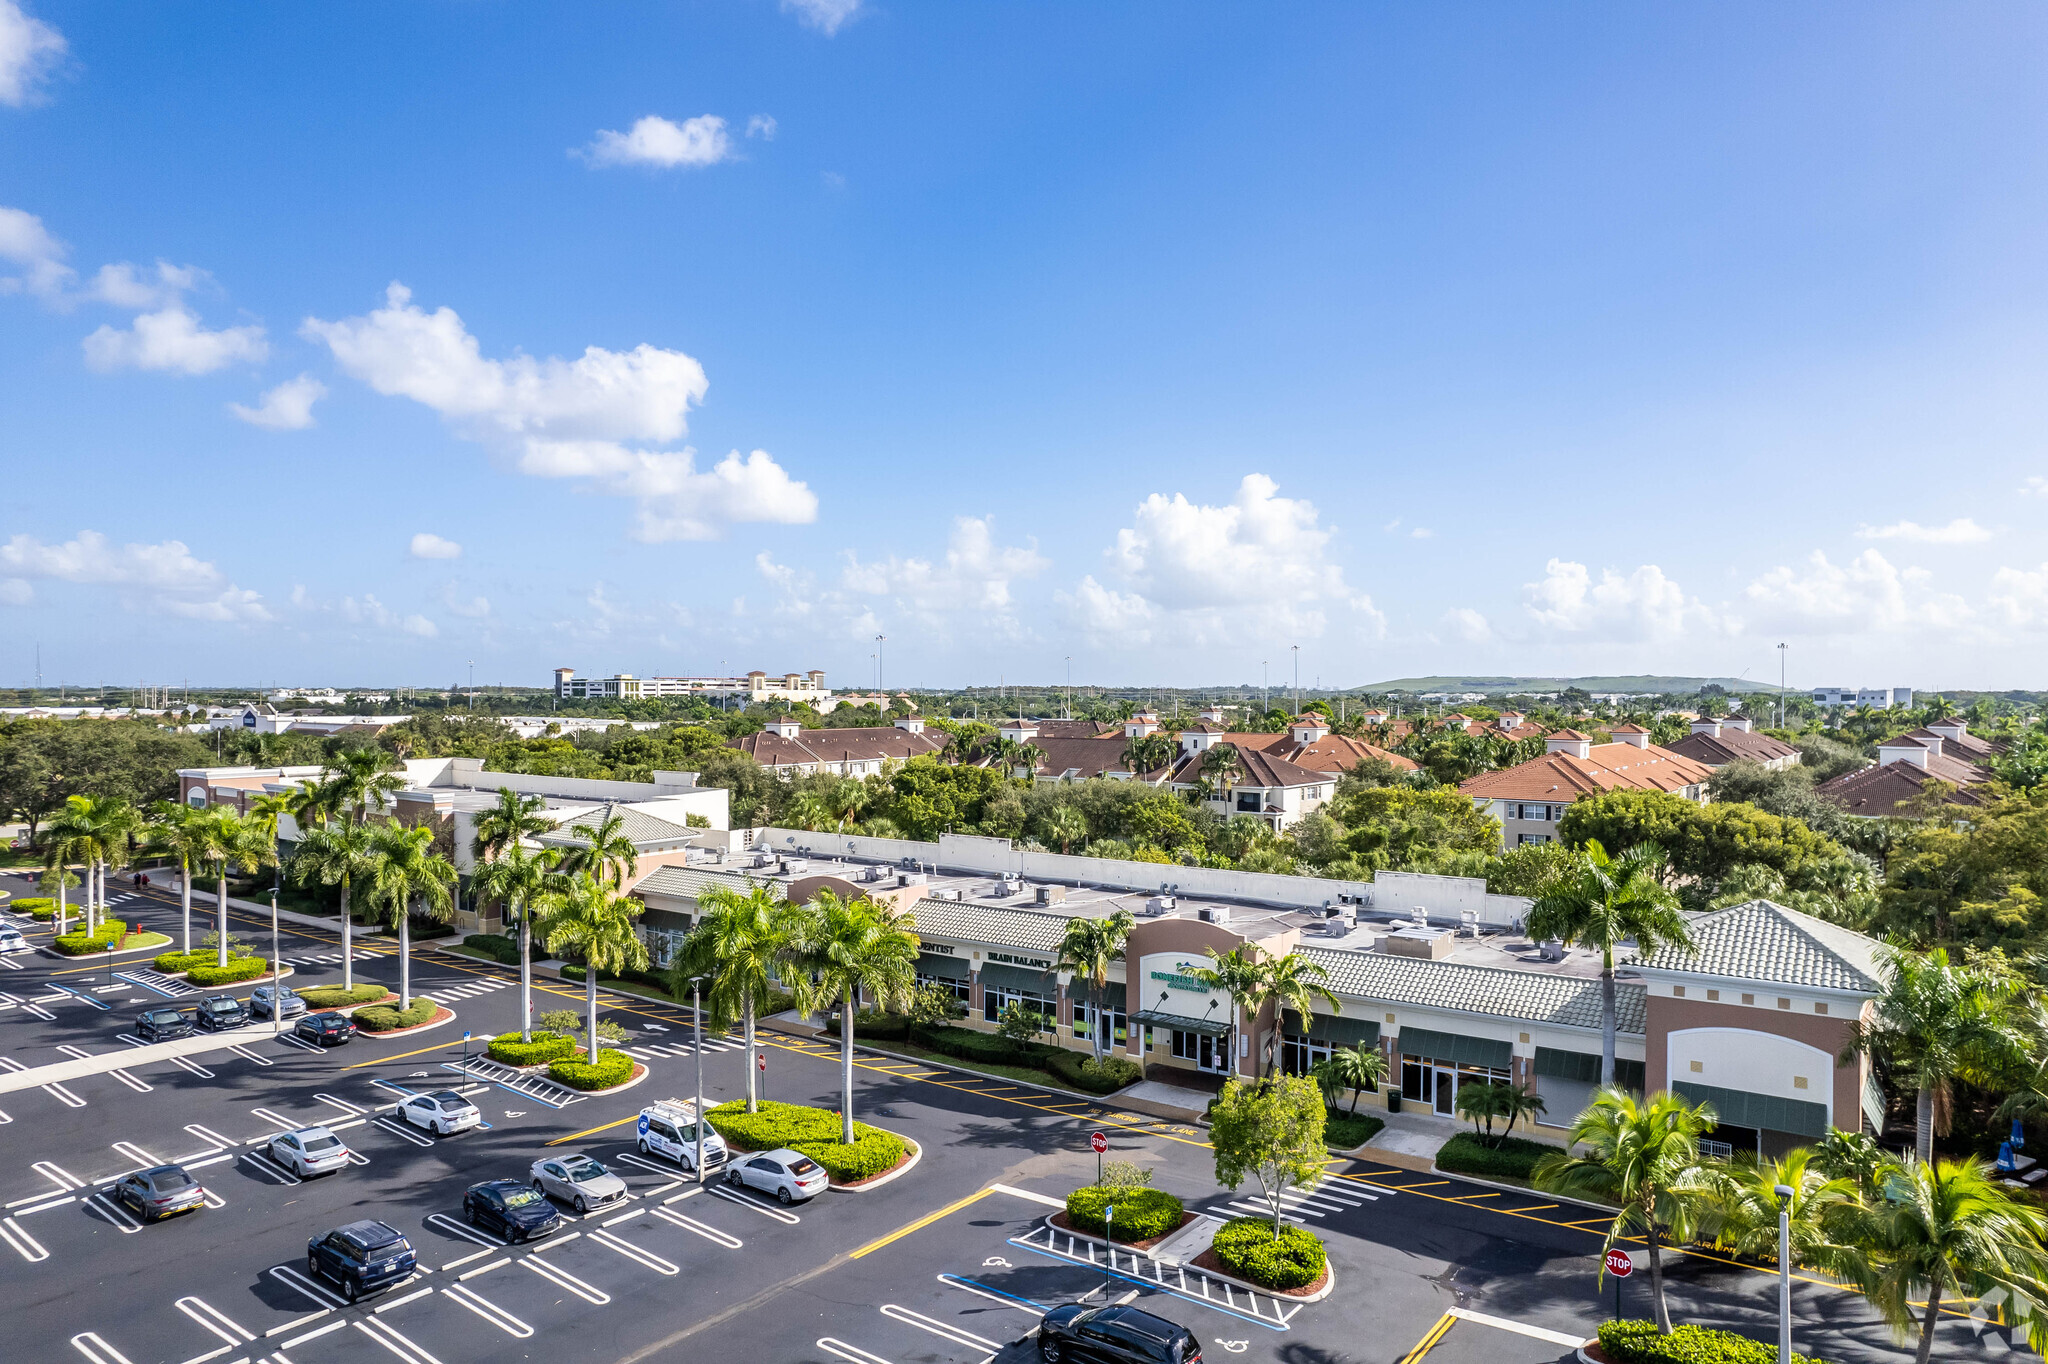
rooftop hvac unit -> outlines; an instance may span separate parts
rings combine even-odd
[[[1199,919],[1203,922],[1221,925],[1227,925],[1230,921],[1230,910],[1228,906],[1218,905],[1205,907],[1199,909]]]
[[[1147,913],[1155,915],[1167,914],[1176,908],[1176,898],[1170,895],[1160,894],[1149,898],[1146,905]]]
[[[1045,906],[1064,903],[1066,895],[1066,887],[1059,885],[1041,885],[1036,888],[1035,900],[1038,905]]]
[[[902,887],[926,884],[928,878],[923,872],[899,872],[897,876],[897,886]]]
[[[1461,936],[1476,938],[1480,936],[1480,930],[1478,922],[1478,912],[1474,910],[1463,910],[1460,914],[1460,923],[1459,932]]]
[[[962,900],[962,892],[957,888],[943,888],[932,891],[928,898],[939,901],[953,902],[957,903]]]

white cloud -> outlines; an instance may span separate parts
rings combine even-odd
[[[39,217],[16,208],[0,207],[0,259],[23,270],[22,275],[0,279],[0,293],[26,293],[36,297],[54,299],[60,296],[76,274],[65,262],[68,251],[63,243],[50,234]]]
[[[864,564],[851,555],[839,581],[849,593],[892,596],[907,607],[925,615],[961,609],[1006,616],[1012,611],[1011,582],[1037,575],[1049,565],[1033,543],[1025,547],[997,545],[991,518],[962,517],[955,518],[943,561],[893,557]]]
[[[36,94],[39,86],[67,50],[66,41],[58,30],[26,14],[15,0],[0,0],[0,104],[19,107],[28,103]]]
[[[1971,518],[1957,518],[1943,526],[1923,526],[1907,519],[1882,527],[1862,526],[1856,533],[1858,538],[1880,540],[1894,539],[1910,543],[1949,544],[1981,543],[1993,539],[1993,532],[1978,525]]]
[[[33,600],[33,586],[26,579],[16,578],[0,579],[0,604],[18,606],[25,605]]]
[[[637,501],[636,537],[649,541],[716,538],[732,522],[808,523],[816,518],[817,498],[764,451],[732,452],[706,472],[696,470],[694,449],[650,450],[630,447],[630,441],[671,442],[686,434],[688,407],[704,397],[708,384],[700,363],[684,353],[643,344],[625,353],[591,346],[575,361],[517,355],[505,360],[486,359],[456,312],[444,306],[430,315],[412,303],[409,290],[394,282],[383,307],[363,317],[331,322],[308,318],[302,334],[326,344],[343,370],[384,395],[408,397],[440,413],[462,435],[510,452],[519,471],[536,477],[582,479],[597,492]]]
[[[1409,534],[1409,538],[1414,539],[1425,539],[1432,538],[1434,533],[1430,528],[1416,527],[1411,530]]]
[[[188,618],[218,622],[267,622],[274,618],[262,604],[261,596],[256,591],[229,587],[213,598],[196,600],[172,598],[163,599],[160,604],[171,613]]]
[[[1474,643],[1488,642],[1494,637],[1490,623],[1482,613],[1470,608],[1455,608],[1445,614],[1444,622],[1464,640]]]
[[[159,311],[137,316],[131,330],[118,330],[103,324],[82,342],[87,364],[95,370],[108,371],[124,367],[198,375],[210,373],[239,361],[260,363],[269,355],[262,326],[231,327],[209,332],[183,304],[173,304]]]
[[[1968,623],[1974,613],[1960,597],[1928,591],[1929,574],[1920,568],[1896,568],[1875,549],[1866,549],[1846,565],[1837,566],[1820,550],[1813,551],[1802,568],[1779,566],[1750,582],[1744,594],[1760,614],[1763,624],[1827,634],[1865,634],[1917,629],[1950,630]]]
[[[101,533],[88,530],[61,544],[49,544],[19,533],[0,546],[0,572],[7,574],[7,587],[0,597],[18,606],[32,600],[34,579],[131,589],[148,594],[149,604],[179,615],[208,620],[264,621],[271,618],[257,593],[223,583],[223,576],[213,564],[197,559],[183,542],[171,539],[157,544],[112,545]]]
[[[1728,626],[1654,565],[1642,565],[1625,576],[1604,568],[1596,582],[1585,564],[1552,558],[1547,562],[1544,580],[1524,585],[1524,606],[1540,627],[1619,643],[1671,639],[1699,630],[1718,631]]]
[[[167,306],[175,303],[187,293],[211,281],[208,273],[194,266],[177,266],[159,259],[152,274],[140,271],[131,262],[104,264],[81,293],[85,298],[122,308],[145,309]]]
[[[2029,476],[2024,482],[2019,491],[2024,496],[2048,496],[2048,477],[2040,476]]]
[[[442,598],[444,606],[454,614],[471,619],[481,619],[489,616],[491,609],[489,601],[481,595],[464,597],[458,590],[455,583],[451,582],[444,587]]]
[[[360,601],[351,596],[342,598],[339,609],[344,619],[353,624],[364,624],[383,629],[390,629],[421,638],[433,638],[439,636],[438,626],[421,614],[402,615],[385,606],[375,595],[366,593]]]
[[[765,141],[773,141],[779,125],[773,116],[757,113],[749,118],[745,134],[749,139],[757,137]]]
[[[1106,640],[1118,640],[1130,646],[1145,646],[1153,642],[1152,628],[1160,615],[1159,609],[1140,594],[1119,592],[1098,582],[1093,575],[1085,575],[1072,593],[1056,593],[1056,601],[1067,608],[1075,624],[1087,634]]]
[[[415,533],[410,542],[410,555],[419,559],[455,559],[461,554],[461,545],[430,532]]]
[[[582,151],[593,166],[642,165],[662,168],[707,167],[731,158],[732,146],[724,118],[706,113],[679,124],[653,114],[638,119],[627,133],[600,129],[591,145]],[[773,130],[773,120],[768,120],[770,137]]]
[[[829,36],[833,35],[861,9],[862,0],[781,0],[781,9],[787,13],[794,13],[802,24],[820,31]]]
[[[2007,624],[2017,628],[2033,628],[2048,627],[2048,563],[2044,563],[2036,570],[2001,568],[1994,574],[1989,604]]]
[[[229,409],[241,420],[265,429],[279,431],[308,429],[313,426],[312,405],[328,393],[324,384],[304,372],[263,393],[257,406],[252,408],[238,403],[228,403]]]

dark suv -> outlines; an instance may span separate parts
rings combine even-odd
[[[143,1042],[156,1042],[193,1035],[198,1011],[188,1008],[165,1008],[147,1009],[137,1016],[135,1027],[136,1034]]]
[[[1039,1347],[1043,1360],[1091,1361],[1097,1364],[1197,1364],[1201,1357],[1198,1339],[1185,1327],[1130,1306],[1111,1306],[1086,1310],[1076,1303],[1059,1306],[1044,1316],[1039,1329]]]
[[[382,1222],[367,1220],[346,1225],[308,1242],[308,1272],[315,1277],[325,1277],[339,1285],[344,1298],[351,1303],[365,1293],[372,1292],[409,1277],[416,1267],[416,1253],[405,1237],[395,1229]]]
[[[497,1232],[510,1242],[520,1242],[557,1231],[564,1224],[561,1214],[538,1189],[510,1180],[493,1180],[471,1186],[465,1193],[464,1210],[471,1224]]]
[[[220,995],[205,998],[197,1008],[197,1021],[200,1028],[207,1031],[218,1031],[241,1026],[249,1021],[249,1011],[247,1005],[231,996]]]
[[[294,1035],[314,1042],[322,1046],[346,1044],[355,1031],[355,1024],[346,1016],[332,1010],[303,1015],[294,1026]]]

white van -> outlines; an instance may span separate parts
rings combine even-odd
[[[693,1104],[688,1101],[669,1099],[650,1104],[641,1111],[638,1120],[638,1146],[642,1154],[662,1156],[678,1162],[686,1169],[694,1171],[697,1151],[697,1129]],[[704,1158],[706,1171],[714,1171],[724,1166],[728,1158],[727,1148],[714,1129],[707,1124],[704,1133]]]

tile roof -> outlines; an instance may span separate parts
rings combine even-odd
[[[1598,979],[1398,956],[1377,952],[1317,948],[1303,944],[1295,953],[1325,970],[1330,988],[1340,996],[1432,1008],[1485,1016],[1598,1030],[1601,1025],[1601,989]],[[1617,1020],[1620,1033],[1642,1035],[1645,1031],[1645,987],[1623,983],[1617,985]]]
[[[614,805],[610,812],[621,821],[621,830],[636,846],[644,850],[653,845],[679,845],[693,840],[699,832],[668,820],[645,813],[629,805]],[[569,832],[576,825],[597,826],[606,816],[606,807],[601,804],[546,811],[557,821],[555,830],[540,837],[541,844],[555,846],[580,846],[588,841]]]
[[[1591,736],[1587,734],[1571,728],[1566,728],[1551,733],[1547,737],[1552,739],[1579,740],[1589,740]]]
[[[1108,772],[1129,773],[1123,757],[1128,742],[1118,733],[1094,738],[1067,738],[1042,735],[1033,742],[1043,755],[1036,769],[1038,774],[1058,778],[1072,772],[1084,779],[1100,776]]]
[[[1650,732],[1646,727],[1631,723],[1624,724],[1609,727],[1610,734],[1633,733],[1646,733]]]
[[[637,895],[655,894],[693,901],[705,890],[718,885],[745,894],[749,878],[735,871],[669,866],[656,867],[630,888]]]
[[[1690,918],[1688,927],[1695,944],[1693,951],[1670,947],[1637,964],[1642,969],[1853,992],[1878,993],[1885,975],[1877,956],[1878,942],[1863,935],[1761,898]]]
[[[1947,804],[1975,807],[1984,803],[1972,788],[1983,780],[1984,774],[1972,765],[1941,756],[1930,756],[1926,770],[1906,760],[1866,768],[1839,776],[1816,786],[1815,793],[1854,815],[1869,817],[1893,816],[1899,804],[1914,799],[1930,779],[1954,782],[1958,789],[1948,797]]]
[[[1798,755],[1794,746],[1766,735],[1740,730],[1724,728],[1718,736],[1701,733],[1688,735],[1666,746],[1669,750],[1710,767],[1717,767],[1742,758],[1768,762]]]
[[[1569,753],[1548,753],[1510,768],[1481,773],[1460,784],[1459,790],[1475,798],[1553,800],[1565,795],[1574,797],[1619,789],[1643,789],[1676,792],[1706,782],[1713,769],[1667,748],[1652,745],[1639,749],[1628,743],[1593,745],[1586,760]]]
[[[729,744],[755,757],[762,765],[772,767],[814,765],[820,763],[870,762],[890,758],[903,759],[940,751],[944,746],[945,736],[915,734],[890,726],[805,729],[793,740],[764,731],[740,737]]]
[[[1050,954],[1057,953],[1069,920],[1080,915],[997,905],[966,899],[956,902],[927,898],[917,901],[912,910],[919,933],[994,946],[1006,946]],[[1105,915],[1111,907],[1104,905]]]

